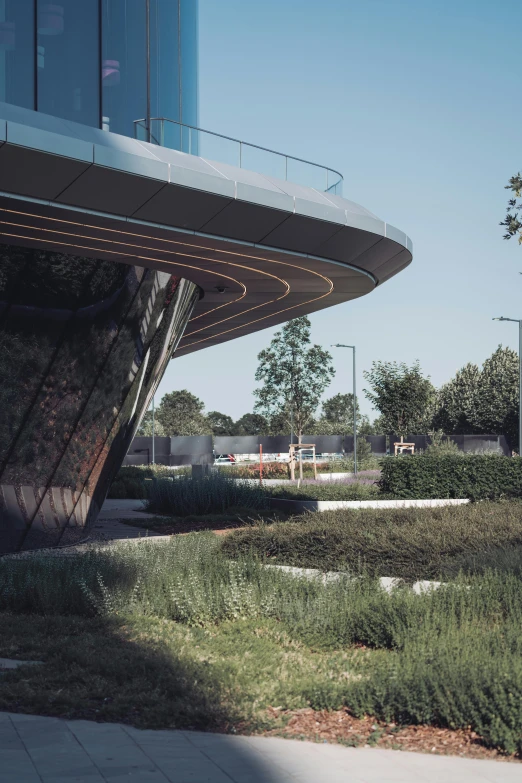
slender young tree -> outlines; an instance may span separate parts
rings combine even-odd
[[[311,345],[309,319],[305,316],[287,322],[280,332],[276,333],[268,348],[258,355],[259,365],[254,378],[263,384],[253,392],[257,399],[255,410],[270,419],[279,416],[284,416],[289,430],[292,424],[300,443],[305,427],[312,421],[321,396],[330,383],[335,373],[330,353],[317,345]]]

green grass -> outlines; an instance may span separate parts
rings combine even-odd
[[[455,576],[462,566],[469,572],[474,558],[480,558],[484,568],[497,566],[498,551],[512,550],[522,545],[522,504],[515,502],[484,502],[462,506],[434,508],[337,510],[296,516],[285,522],[261,525],[232,533],[223,542],[224,552],[231,557],[251,555],[276,563],[332,570],[366,571],[377,576],[393,576],[413,580]]]
[[[263,549],[252,547],[254,528],[221,541],[209,532],[182,536],[164,542],[142,541],[89,549],[88,553],[0,560],[0,656],[44,660],[44,666],[20,668],[0,677],[0,709],[120,721],[144,727],[213,728],[243,730],[272,726],[266,707],[336,709],[346,705],[356,716],[373,715],[398,724],[425,722],[457,728],[470,726],[490,745],[509,753],[522,752],[522,579],[510,560],[499,556],[499,546],[521,548],[520,504],[477,504],[465,509],[444,509],[372,517],[377,531],[361,525],[361,511],[346,526],[325,514],[305,516],[279,525],[260,527],[259,534],[272,536],[281,529],[288,553],[298,541],[288,539],[288,530],[301,531],[304,552],[351,551],[382,565],[389,546],[396,561],[410,576],[430,576],[433,566],[471,554],[495,557],[499,570],[490,570],[484,558],[478,573],[461,574],[435,593],[418,596],[406,587],[389,594],[381,592],[370,568],[356,579],[348,575],[333,583],[294,577],[262,566]],[[420,573],[407,572],[408,556],[424,558]]]
[[[323,484],[303,485],[300,487],[293,485],[287,487],[281,486],[274,486],[269,488],[271,496],[275,498],[299,500],[330,500],[334,501],[341,500],[361,500],[384,499],[388,497],[381,492],[376,484],[369,484],[357,482],[351,483],[345,483],[326,482]]]

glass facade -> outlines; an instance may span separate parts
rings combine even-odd
[[[135,121],[142,120],[141,138],[149,117],[165,117],[190,125],[198,124],[198,101],[197,0],[40,0],[0,0],[0,100],[70,120],[129,136],[136,136]],[[172,125],[172,134],[180,133]]]
[[[0,247],[0,372],[3,380],[0,389],[0,553],[69,543],[85,535],[85,527],[94,521],[108,489],[128,449],[137,426],[182,335],[199,293],[197,285],[164,272],[113,262],[12,246]]]

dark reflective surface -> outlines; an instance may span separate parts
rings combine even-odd
[[[98,0],[62,0],[51,2],[47,0],[37,0],[37,60],[38,64],[37,109],[48,114],[92,126],[100,126],[100,57],[99,34],[100,24]]]
[[[134,136],[134,120],[145,117],[147,112],[147,73],[146,64],[147,52],[146,29],[146,0],[102,0],[102,125],[103,129],[129,136]]]
[[[34,7],[35,0],[0,0],[0,101],[10,103],[30,109],[35,109],[35,86]]]
[[[0,247],[0,493],[0,552],[69,543],[84,536],[84,528],[94,521],[114,475],[123,460],[134,432],[183,332],[199,292],[195,284],[168,274],[122,264],[17,247]]]

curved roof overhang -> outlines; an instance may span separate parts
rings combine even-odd
[[[177,357],[363,295],[405,268],[412,259],[412,244],[406,235],[351,201],[309,188],[23,109],[0,103],[0,243],[44,248],[156,268],[192,280],[200,286],[202,296],[177,351]]]

